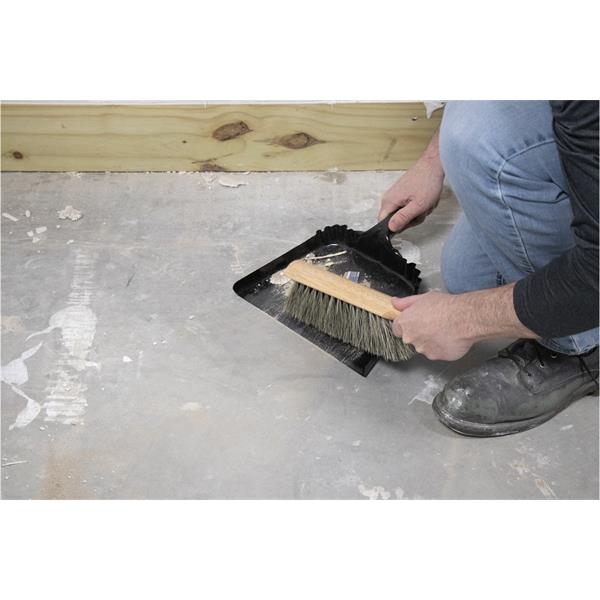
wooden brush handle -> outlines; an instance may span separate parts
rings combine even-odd
[[[284,271],[285,275],[294,281],[355,306],[389,320],[392,320],[401,313],[391,305],[391,296],[351,281],[328,271],[324,268],[313,265],[301,260],[297,260],[290,263]]]

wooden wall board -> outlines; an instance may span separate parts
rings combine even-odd
[[[2,104],[2,170],[7,171],[317,171],[336,168],[342,170],[389,170],[406,169],[417,159],[440,122],[441,110],[427,120],[422,102],[400,103],[256,104],[200,104],[196,105],[138,104]]]

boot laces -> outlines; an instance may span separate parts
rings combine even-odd
[[[528,377],[532,377],[532,373],[527,369],[531,364],[536,362],[541,368],[545,368],[545,354],[549,354],[550,358],[556,358],[557,354],[547,350],[533,340],[525,339],[520,339],[502,350],[498,354],[499,357],[510,359],[521,369],[525,372]]]
[[[545,355],[549,355],[552,359],[557,358],[558,354],[545,348],[533,340],[525,339],[520,339],[502,350],[497,354],[501,357],[510,359],[521,369],[525,372],[528,377],[532,376],[531,372],[526,368],[536,361],[541,368],[545,367]],[[595,384],[599,385],[598,379],[589,369],[584,359],[589,353],[582,355],[576,355],[581,366]],[[589,352],[594,352],[594,348]]]

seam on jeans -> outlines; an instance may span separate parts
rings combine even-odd
[[[496,181],[499,195],[505,207],[509,213],[513,228],[520,245],[522,256],[521,255],[522,268],[531,272],[533,272],[534,268],[530,258],[518,227],[517,227],[512,208],[508,204],[502,192],[502,186],[500,180],[500,178],[507,163],[511,160],[531,150],[551,143],[555,143],[554,139],[538,142],[524,149],[514,153],[503,160],[499,168],[496,173]]]
[[[508,162],[524,153],[541,146],[553,143],[556,143],[553,137],[550,139],[546,139],[535,143],[521,150],[515,152],[503,160],[501,164],[498,172],[501,172],[506,164]]]

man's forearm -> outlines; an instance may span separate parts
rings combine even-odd
[[[425,163],[427,164],[429,168],[433,169],[434,173],[441,174],[443,175],[443,168],[440,156],[439,147],[439,128],[434,134],[425,150],[421,156],[418,162]]]
[[[470,339],[477,341],[490,338],[507,337],[536,338],[537,336],[520,322],[514,309],[513,292],[515,284],[512,283],[504,286],[461,294],[452,297],[460,304],[460,308],[464,311],[467,334]]]
[[[400,311],[393,324],[393,332],[430,359],[455,360],[464,355],[475,342],[489,338],[510,337],[536,338],[535,334],[522,324],[517,317],[513,304],[513,283],[502,287],[454,295],[437,291],[432,291],[425,294],[392,299],[393,306]]]

